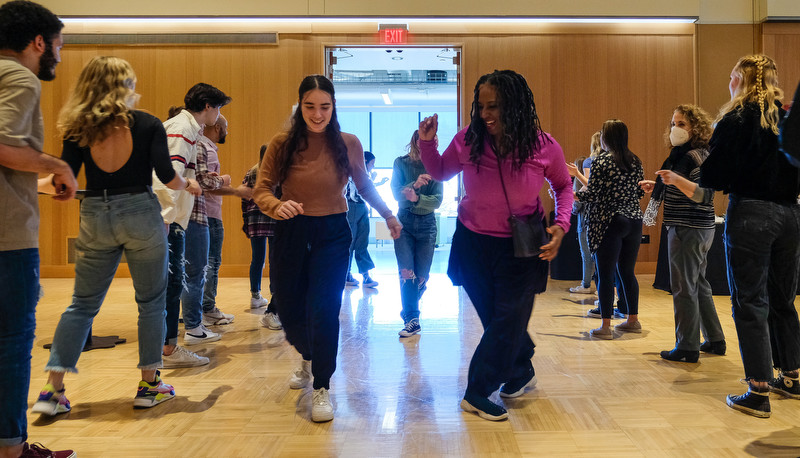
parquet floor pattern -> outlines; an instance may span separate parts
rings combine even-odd
[[[116,279],[94,324],[94,335],[119,335],[129,341],[115,348],[83,352],[76,374],[67,374],[66,385],[73,412],[52,418],[29,414],[29,437],[54,449],[73,448],[80,457],[357,457],[520,456],[675,457],[800,456],[800,402],[772,397],[772,418],[758,419],[733,411],[725,405],[725,394],[744,392],[742,367],[728,297],[714,297],[728,342],[728,356],[701,355],[699,365],[662,361],[657,352],[673,348],[674,331],[671,295],[651,288],[652,276],[640,276],[642,334],[625,334],[612,341],[591,340],[588,330],[599,325],[599,320],[584,317],[595,297],[568,293],[575,282],[551,280],[547,292],[537,297],[529,328],[538,346],[533,360],[539,382],[535,390],[520,398],[504,401],[511,415],[506,422],[490,422],[460,411],[469,360],[481,334],[481,325],[464,291],[452,286],[444,274],[433,274],[422,304],[421,335],[400,340],[399,285],[391,271],[373,276],[381,283],[377,290],[347,288],[341,313],[340,353],[331,391],[336,415],[332,422],[317,424],[310,421],[310,390],[289,390],[287,381],[299,358],[280,333],[259,326],[260,311],[250,311],[247,278],[220,278],[218,302],[222,310],[237,315],[233,324],[216,328],[223,333],[222,341],[190,348],[212,359],[209,367],[163,370],[163,380],[175,386],[177,398],[149,410],[133,410],[132,403],[138,381],[137,358],[136,307],[130,279]],[[38,330],[32,358],[31,405],[47,378],[43,370],[49,352],[41,347],[51,339],[60,314],[70,301],[73,279],[42,279],[45,294],[37,309]]]

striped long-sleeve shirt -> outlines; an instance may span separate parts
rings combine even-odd
[[[663,223],[667,226],[679,226],[700,229],[714,228],[715,222],[715,216],[713,203],[714,189],[698,187],[693,196],[689,198],[675,186],[670,185],[665,188],[664,201]],[[700,166],[708,156],[708,151],[704,149],[693,149],[682,156],[678,163],[673,166],[672,171],[697,184],[700,178]]]
[[[196,179],[196,156],[197,142],[201,135],[201,127],[189,111],[183,110],[177,115],[164,122],[164,126],[167,133],[168,147],[173,168],[177,173],[187,179]],[[162,218],[166,224],[177,223],[183,228],[187,227],[194,204],[194,197],[188,192],[184,190],[172,190],[168,188],[154,175],[153,182],[153,189],[159,200],[162,210]]]

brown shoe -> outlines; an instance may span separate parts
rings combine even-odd
[[[606,340],[613,340],[614,337],[613,332],[610,327],[600,327],[595,329],[590,330],[590,336],[596,338]]]
[[[638,320],[632,323],[627,321],[617,325],[614,327],[618,331],[623,332],[642,333],[642,328],[641,324]]]

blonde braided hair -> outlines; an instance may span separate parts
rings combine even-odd
[[[774,61],[766,55],[749,55],[741,58],[734,67],[732,74],[736,74],[739,79],[738,86],[732,96],[731,100],[722,106],[716,120],[717,122],[726,114],[741,108],[745,103],[757,103],[761,112],[760,124],[762,128],[769,129],[778,135],[779,110],[775,103],[783,98],[783,92],[778,86],[777,69]]]

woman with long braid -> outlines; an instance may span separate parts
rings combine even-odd
[[[419,145],[423,165],[434,180],[445,181],[463,171],[465,194],[458,207],[458,218],[450,255],[448,274],[455,285],[463,285],[480,318],[484,332],[470,363],[467,386],[461,408],[488,420],[504,420],[508,415],[506,409],[490,400],[489,396],[499,388],[501,397],[513,398],[521,395],[537,382],[531,359],[534,353],[534,344],[527,331],[535,295],[546,290],[548,262],[556,256],[564,234],[569,230],[573,193],[561,146],[541,129],[531,90],[523,76],[509,70],[483,75],[475,86],[470,125],[459,132],[440,157],[435,139],[438,125],[437,115],[426,118],[419,125]],[[549,182],[556,195],[556,219],[546,230],[552,239],[540,247],[542,254],[532,257],[514,257],[509,214],[525,216],[543,214],[539,193],[545,179]]]
[[[731,71],[729,88],[732,99],[721,108],[716,127],[709,144],[709,157],[701,167],[700,186],[713,188],[730,194],[725,224],[725,245],[734,321],[738,335],[748,391],[741,395],[728,395],[727,404],[732,408],[757,417],[766,418],[771,414],[769,392],[773,391],[791,398],[800,399],[800,381],[797,376],[800,365],[800,325],[794,303],[800,265],[800,208],[797,198],[800,193],[800,170],[792,166],[778,148],[778,122],[783,114],[778,102],[784,94],[777,86],[777,70],[773,59],[763,55],[749,55],[740,59]],[[779,370],[778,378],[773,378],[773,366]]]

